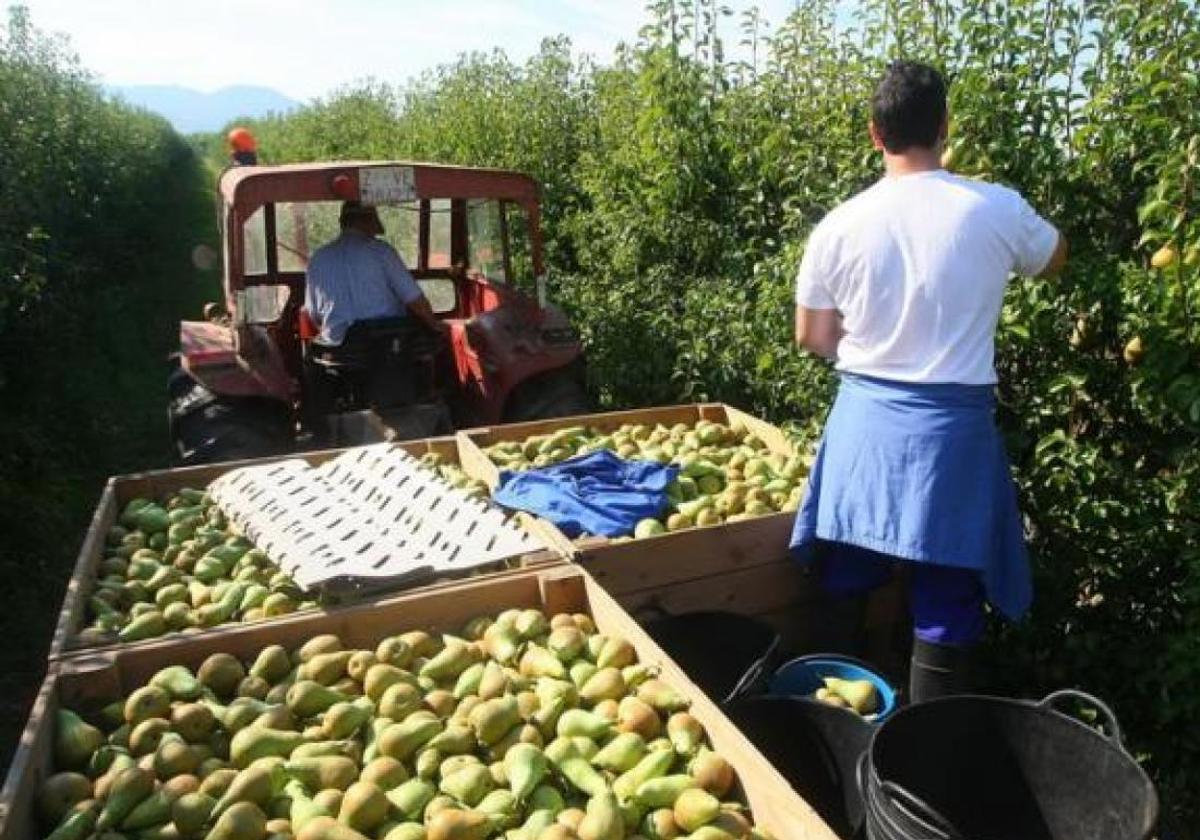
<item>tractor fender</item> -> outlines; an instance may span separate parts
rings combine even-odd
[[[186,321],[180,324],[181,364],[186,373],[214,394],[223,397],[251,397],[271,399],[290,405],[293,397],[292,381],[286,370],[282,356],[262,327],[241,327],[242,335],[237,335],[232,327],[221,323]]]

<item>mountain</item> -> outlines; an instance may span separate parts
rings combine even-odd
[[[207,93],[176,85],[127,85],[107,87],[108,92],[130,103],[161,114],[181,133],[216,131],[237,117],[261,117],[270,112],[285,112],[301,104],[270,88],[245,85],[227,87]]]

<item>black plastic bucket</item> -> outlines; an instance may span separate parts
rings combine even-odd
[[[806,698],[769,695],[739,698],[726,706],[727,715],[838,836],[847,839],[857,837],[864,822],[864,806],[857,779],[858,762],[867,750],[874,728],[855,713]]]
[[[659,609],[656,616],[644,622],[644,629],[682,668],[689,677],[713,700],[722,703],[747,693],[762,690],[780,643],[778,633],[767,623],[744,615],[718,611],[701,611],[671,615],[663,614]]]
[[[1152,836],[1159,815],[1156,790],[1141,767],[1124,751],[1116,718],[1104,703],[1079,691],[1068,690],[1053,693],[1040,702],[977,696],[950,697],[906,707],[879,726],[861,765],[861,785],[866,805],[866,827],[869,840],[1146,840]],[[1054,703],[1069,698],[1095,708],[1103,718],[1107,735],[1055,710]]]

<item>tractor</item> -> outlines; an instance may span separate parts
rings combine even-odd
[[[230,166],[218,181],[219,224],[222,236],[224,303],[206,305],[204,320],[181,322],[179,350],[168,378],[170,432],[182,463],[203,463],[278,454],[305,448],[437,435],[460,428],[584,413],[589,408],[584,385],[582,344],[561,309],[547,302],[538,184],[519,172],[404,162],[324,162],[307,164]],[[381,328],[370,343],[342,353],[318,346],[316,331],[304,308],[306,269],[311,253],[339,234],[338,213],[345,200],[375,206],[385,227],[384,238],[398,251],[448,331],[438,335],[411,316]]]

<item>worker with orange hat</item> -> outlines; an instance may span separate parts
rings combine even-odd
[[[248,129],[239,126],[230,130],[227,136],[227,140],[230,150],[233,165],[257,165],[257,145],[255,137]]]

